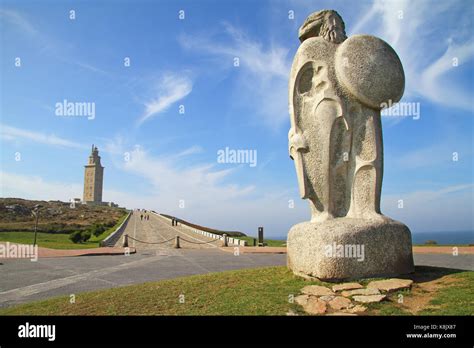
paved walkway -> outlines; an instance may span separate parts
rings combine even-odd
[[[176,236],[180,236],[180,246],[184,249],[215,249],[221,246],[222,242],[193,232],[181,226],[171,226],[170,220],[156,214],[148,213],[143,215],[149,215],[149,220],[140,220],[141,212],[135,211],[132,215],[123,234],[127,234],[131,237],[129,240],[129,246],[141,250],[157,250],[173,248]],[[123,242],[121,237],[114,246],[121,247]],[[211,242],[208,244],[204,243]]]

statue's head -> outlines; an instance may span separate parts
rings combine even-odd
[[[301,42],[311,37],[321,37],[330,42],[340,44],[347,38],[345,31],[345,25],[340,15],[335,10],[322,10],[309,15],[299,30],[299,38]]]

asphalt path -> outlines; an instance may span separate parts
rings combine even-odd
[[[286,254],[237,254],[222,251],[216,248],[187,249],[160,248],[156,250],[139,250],[136,254],[108,256],[92,256],[49,258],[42,258],[35,262],[25,259],[4,259],[0,261],[0,307],[33,301],[61,295],[75,295],[81,292],[110,288],[146,282],[192,275],[240,269],[280,265],[286,265]]]
[[[129,246],[134,247],[138,250],[159,250],[173,248],[176,236],[180,236],[180,246],[184,249],[217,249],[222,243],[222,241],[207,237],[193,232],[188,229],[181,226],[171,226],[170,220],[153,213],[146,213],[135,211],[132,215],[123,234],[127,234],[131,237],[129,240]],[[115,246],[122,246],[123,241],[121,237],[117,242]],[[144,219],[140,216],[148,216],[149,220]]]

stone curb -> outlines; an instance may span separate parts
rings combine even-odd
[[[189,230],[195,233],[200,234],[209,238],[214,239],[223,239],[223,236],[205,231],[200,230],[186,225],[187,224],[180,224],[179,226]],[[244,246],[246,245],[246,241],[231,237],[227,237],[228,244],[230,244],[238,246]],[[152,212],[150,213],[154,214],[171,222],[171,219],[160,214],[158,213]]]
[[[100,242],[100,246],[103,247],[107,247],[115,245],[118,240],[125,229],[132,213],[131,211],[130,211],[127,216],[116,230],[110,234],[110,235]]]

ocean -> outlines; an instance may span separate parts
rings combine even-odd
[[[425,244],[425,242],[429,240],[433,240],[437,242],[437,244],[451,245],[452,244],[474,244],[474,231],[448,231],[444,232],[441,231],[437,232],[412,232],[412,240],[413,244]],[[269,239],[286,240],[287,236],[279,236],[278,237],[268,236]]]
[[[424,232],[412,233],[412,238],[413,244],[424,244],[428,240],[433,240],[437,242],[437,244],[474,244],[474,231],[450,231],[446,232]]]

